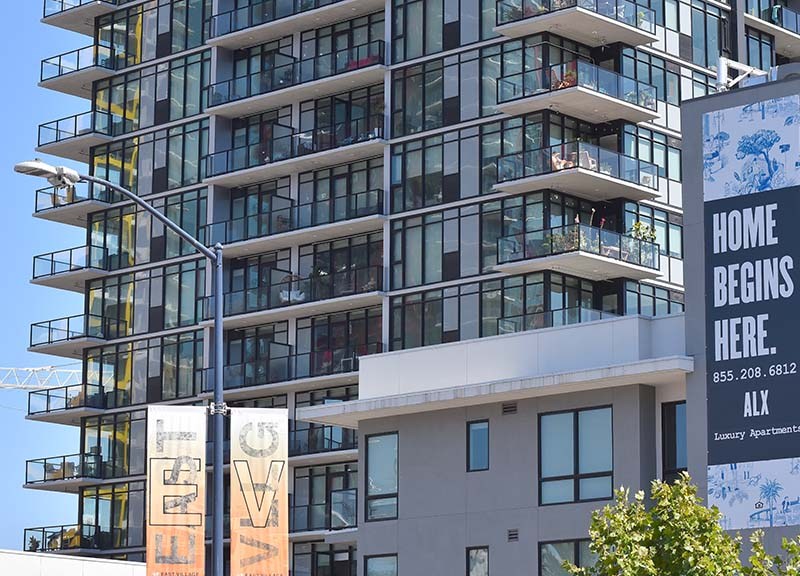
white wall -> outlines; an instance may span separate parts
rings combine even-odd
[[[0,550],[0,573],[11,576],[145,576],[146,569],[143,563],[126,562],[111,560],[94,559],[56,554],[38,553]]]
[[[556,328],[537,330],[388,353],[360,358],[359,399],[367,399],[511,379],[606,367],[650,359],[685,355],[684,324],[683,315],[656,318],[629,316]]]

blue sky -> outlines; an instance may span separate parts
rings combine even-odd
[[[5,9],[6,17],[0,20],[0,65],[4,86],[0,91],[0,191],[4,198],[0,229],[0,255],[4,280],[0,286],[0,367],[18,367],[66,364],[67,359],[28,353],[29,325],[33,322],[82,313],[82,300],[80,295],[29,285],[34,255],[85,244],[85,230],[32,218],[35,188],[44,187],[35,179],[14,174],[12,168],[15,162],[35,157],[38,124],[90,110],[90,102],[37,87],[41,60],[91,43],[90,38],[40,24],[43,0],[27,0],[23,2],[9,2]],[[77,496],[22,489],[26,459],[75,453],[79,451],[78,428],[50,425],[24,420],[28,394],[0,389],[0,452],[2,467],[0,474],[0,500],[3,512],[0,516],[0,548],[18,549],[22,547],[24,528],[77,522]],[[67,163],[50,157],[52,162]]]

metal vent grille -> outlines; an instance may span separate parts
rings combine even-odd
[[[519,540],[519,530],[517,529],[508,529],[507,534],[507,538],[508,542],[518,542]]]
[[[502,414],[504,415],[517,414],[517,402],[511,402],[509,403],[502,403]]]

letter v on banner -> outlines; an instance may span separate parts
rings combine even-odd
[[[201,576],[205,574],[205,524],[206,478],[205,465],[207,414],[205,407],[149,406],[148,411],[147,451],[148,457],[147,484],[147,576]]]
[[[231,545],[231,576],[289,576],[288,462],[288,411],[284,409],[255,409],[239,408],[231,410],[231,500],[230,507]]]

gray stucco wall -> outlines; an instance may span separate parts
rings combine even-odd
[[[684,244],[687,248],[685,255],[686,321],[686,353],[695,358],[695,371],[687,376],[686,394],[687,398],[687,427],[689,472],[705,498],[707,490],[707,462],[708,438],[707,434],[705,312],[704,255],[703,250],[691,250],[692,246],[703,246],[704,240],[702,183],[703,156],[702,137],[702,115],[707,112],[792,94],[800,93],[800,80],[790,80],[749,87],[689,101],[682,105],[684,220]],[[765,541],[770,551],[777,551],[782,537],[792,537],[798,535],[798,528],[767,528]]]
[[[611,405],[613,410],[614,486],[624,485],[635,490],[646,487],[656,474],[655,449],[655,389],[645,386],[630,386],[519,401],[517,414],[503,415],[501,403],[360,422],[359,445],[366,447],[365,435],[396,431],[399,435],[399,519],[364,523],[364,503],[366,468],[363,448],[360,453],[358,557],[361,571],[364,556],[398,553],[400,575],[464,576],[465,572],[465,549],[472,546],[490,546],[490,569],[492,574],[538,574],[538,543],[544,541],[586,538],[591,512],[609,501],[538,507],[538,413]],[[490,470],[466,473],[466,422],[486,418],[490,423]],[[511,544],[507,539],[508,529],[519,529],[519,541]]]

